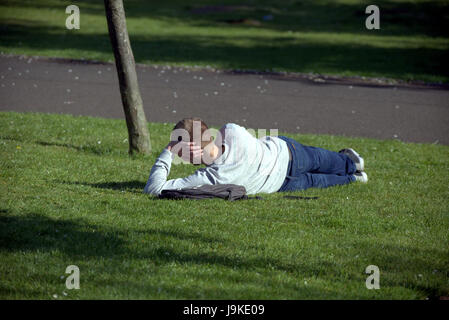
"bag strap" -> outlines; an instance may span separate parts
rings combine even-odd
[[[315,200],[319,198],[318,196],[308,197],[287,195],[282,198],[290,199],[305,200]],[[257,196],[247,196],[237,200],[265,200],[263,197]]]
[[[264,200],[264,198],[259,196],[246,196],[240,199],[237,200]]]

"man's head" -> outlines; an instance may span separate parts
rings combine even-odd
[[[211,148],[213,148],[213,143],[211,144],[213,140],[209,133],[210,132],[208,127],[204,121],[197,117],[191,118],[185,118],[178,122],[173,129],[171,137],[171,141],[175,141],[194,142],[196,146],[200,146],[203,151],[209,153]],[[176,153],[185,160],[188,158],[191,163],[196,164],[204,163],[203,161],[198,159],[195,162],[192,157],[188,157],[182,156],[182,150]]]
[[[203,141],[202,138],[205,131],[209,129],[205,122],[201,120],[201,119],[197,117],[191,118],[185,118],[179,121],[175,126],[173,130],[181,129],[186,131],[188,134],[188,138],[190,142],[195,142],[198,146],[199,144],[203,150],[213,139]],[[177,141],[182,141],[186,139],[185,135],[178,135]]]

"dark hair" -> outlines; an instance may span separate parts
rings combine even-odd
[[[178,122],[175,126],[173,130],[179,129],[183,129],[187,131],[189,135],[190,139],[190,142],[196,142],[198,145],[200,141],[193,141],[194,137],[193,133],[194,123],[195,122],[200,122],[201,126],[201,148],[204,149],[204,147],[208,145],[212,140],[212,137],[209,141],[207,140],[203,141],[202,138],[203,134],[207,129],[208,131],[208,127],[204,121],[197,117],[192,117],[194,118],[185,118]],[[177,140],[180,141],[182,140],[182,136],[178,136]]]

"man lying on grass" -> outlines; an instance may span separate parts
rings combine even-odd
[[[151,170],[144,192],[156,195],[160,194],[162,190],[169,189],[189,188],[202,185],[233,184],[244,186],[248,194],[267,193],[301,190],[313,187],[325,188],[330,186],[347,184],[354,181],[367,182],[368,178],[364,170],[364,159],[352,149],[343,149],[339,153],[320,148],[303,145],[293,139],[284,136],[274,137],[268,136],[258,139],[253,136],[244,128],[236,124],[228,123],[221,128],[214,139],[206,124],[200,118],[187,118],[178,122],[171,133],[171,141],[161,153]],[[167,180],[175,154],[193,164],[206,164],[189,177]]]

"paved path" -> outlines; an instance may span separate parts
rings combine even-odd
[[[437,143],[449,145],[449,90],[433,87],[383,87],[328,80],[313,81],[303,77],[294,77],[283,75],[237,74],[209,69],[202,69],[138,65],[137,69],[147,117],[150,122],[175,122],[181,118],[189,116],[200,116],[208,123],[218,126],[227,122],[234,122],[249,128],[277,128],[281,131],[305,133],[331,134],[389,139],[397,138],[404,141]],[[9,56],[2,55],[0,59],[0,110],[64,113],[115,118],[124,118],[119,93],[117,75],[113,64],[70,62],[66,60]]]

